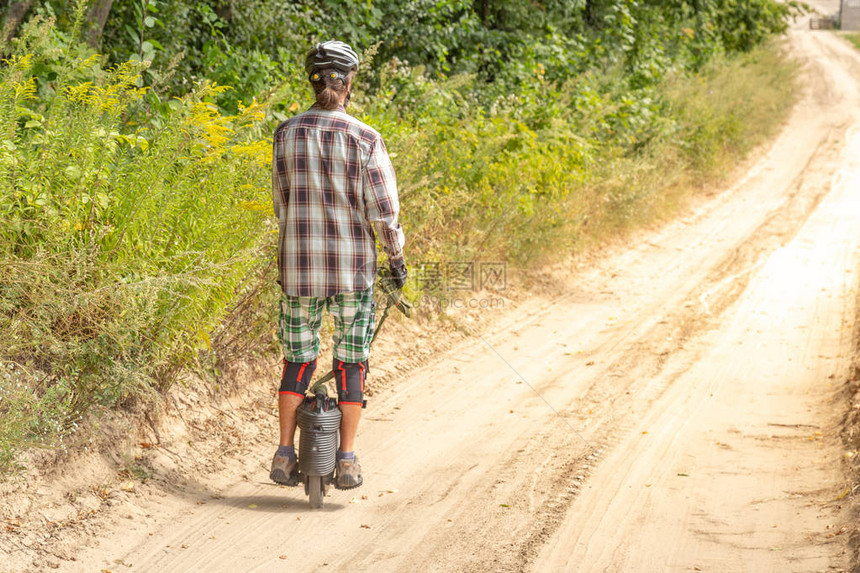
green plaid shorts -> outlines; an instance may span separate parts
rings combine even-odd
[[[319,353],[320,341],[319,331],[321,326],[324,307],[334,318],[333,351],[333,359],[349,363],[363,362],[369,358],[370,344],[374,332],[375,316],[375,304],[373,298],[373,285],[365,290],[339,294],[328,297],[305,297],[282,295],[280,306],[279,335],[287,362],[309,362],[315,359]]]

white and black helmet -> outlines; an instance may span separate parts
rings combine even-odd
[[[305,68],[307,75],[312,76],[317,70],[333,69],[345,75],[354,70],[357,70],[359,63],[358,55],[349,45],[343,42],[335,40],[328,41],[316,44],[307,54],[305,60]]]

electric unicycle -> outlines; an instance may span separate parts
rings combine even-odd
[[[299,481],[304,484],[305,493],[309,498],[310,507],[316,509],[321,508],[328,487],[332,481],[336,464],[336,452],[339,441],[339,431],[342,415],[334,398],[329,398],[324,385],[318,385],[314,396],[305,398],[297,411],[297,425],[301,432],[299,442],[298,462],[299,466]]]

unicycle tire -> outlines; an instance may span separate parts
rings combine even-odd
[[[306,483],[306,490],[309,500],[310,507],[313,509],[319,509],[323,507],[325,493],[324,476],[308,476]]]

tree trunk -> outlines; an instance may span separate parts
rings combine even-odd
[[[33,0],[21,0],[11,2],[5,1],[0,4],[0,7],[5,7],[8,5],[3,25],[3,33],[7,41],[14,37],[18,28],[33,4]]]
[[[488,25],[490,6],[490,0],[476,0],[475,4],[475,8],[477,13],[480,18],[482,23],[485,27]]]
[[[583,19],[587,27],[594,29],[602,29],[602,23],[599,18],[599,7],[595,7],[595,0],[586,0],[583,15]]]
[[[98,48],[106,22],[113,4],[114,0],[94,0],[87,14],[87,25],[86,39],[88,44],[94,48]]]
[[[223,0],[217,4],[215,8],[215,12],[218,16],[218,17],[227,22],[231,22],[233,19],[233,0]]]

